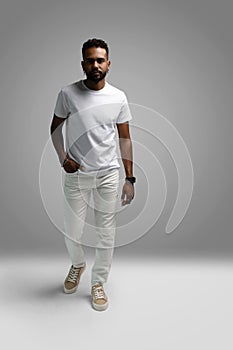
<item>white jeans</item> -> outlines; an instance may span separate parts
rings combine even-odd
[[[99,283],[105,283],[108,277],[111,265],[114,246],[116,225],[115,220],[119,181],[119,169],[114,169],[106,175],[99,177],[77,173],[71,174],[65,174],[64,185],[64,222],[66,235],[65,240],[66,246],[73,265],[80,266],[85,262],[85,257],[81,241],[88,207],[92,193],[93,197],[95,224],[95,229],[97,237],[95,260],[92,270],[91,279],[91,284]]]

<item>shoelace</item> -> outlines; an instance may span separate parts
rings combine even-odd
[[[75,283],[77,279],[80,269],[81,268],[76,267],[78,268],[74,267],[71,267],[71,269],[68,276],[67,281],[70,282]]]
[[[94,295],[95,299],[100,299],[105,298],[104,290],[103,290],[102,286],[98,286],[100,287],[94,287],[93,290]]]

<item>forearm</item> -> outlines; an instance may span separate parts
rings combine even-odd
[[[51,136],[52,142],[57,153],[60,163],[63,164],[65,157],[66,159],[66,154],[64,146],[64,142],[61,125],[56,128],[51,127]]]
[[[130,138],[121,138],[119,141],[120,148],[122,161],[124,166],[126,177],[132,177],[133,175],[133,158],[132,143]]]

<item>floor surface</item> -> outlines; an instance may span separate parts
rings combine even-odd
[[[45,257],[38,257],[30,258],[26,257],[17,260],[7,259],[1,261],[1,296],[0,301],[1,305],[0,320],[2,349],[46,350],[77,349],[113,350],[118,349],[168,350],[173,349],[185,350],[210,349],[233,349],[232,330],[233,306],[233,281],[232,277],[233,267],[233,262],[208,260],[152,260],[138,261],[127,259],[114,259],[110,277],[106,287],[110,305],[106,311],[98,312],[92,309],[90,301],[90,281],[91,261],[88,261],[87,271],[83,274],[77,293],[72,295],[64,295],[62,288],[62,283],[69,268],[66,259],[49,259]]]

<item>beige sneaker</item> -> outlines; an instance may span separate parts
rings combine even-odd
[[[106,310],[108,306],[108,300],[103,288],[102,284],[99,283],[92,286],[91,295],[92,293],[92,305],[95,310],[100,311]]]
[[[64,282],[64,292],[68,294],[74,293],[77,289],[80,280],[81,274],[84,272],[86,265],[85,263],[84,265],[80,267],[76,267],[72,265],[66,278]]]

